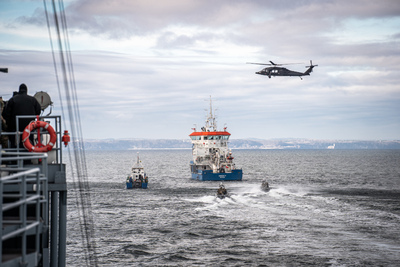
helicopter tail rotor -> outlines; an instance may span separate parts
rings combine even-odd
[[[319,65],[314,65],[312,64],[312,60],[310,60],[310,66],[306,66],[306,68],[315,67]]]
[[[304,74],[305,75],[310,75],[310,74],[313,70],[314,66],[315,67],[319,65],[314,65],[312,64],[312,60],[310,60],[310,66],[306,66],[306,68],[308,68]]]

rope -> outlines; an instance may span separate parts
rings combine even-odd
[[[70,165],[74,188],[78,193],[76,199],[78,207],[80,226],[82,241],[82,245],[84,249],[86,264],[88,266],[98,266],[96,250],[96,245],[94,239],[94,223],[91,205],[90,190],[88,180],[87,169],[83,138],[75,80],[67,27],[67,23],[64,9],[63,0],[58,0],[58,13],[55,0],[51,0],[52,2],[53,13],[59,51],[61,71],[63,79],[63,83],[67,104],[71,133],[71,138],[73,149],[74,159],[72,159],[72,154],[70,150],[70,146],[68,146],[69,158],[71,163],[75,160],[75,171],[73,164]],[[63,117],[64,117],[63,100],[60,87],[61,88],[58,76],[58,71],[51,33],[51,29],[48,17],[48,13],[46,4],[46,0],[43,0],[44,4],[51,45],[55,70]],[[75,178],[75,172],[77,175],[77,182]]]

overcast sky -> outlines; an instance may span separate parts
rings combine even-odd
[[[227,126],[232,138],[293,138],[371,140],[400,140],[400,0],[390,0],[271,1],[227,0],[162,0],[86,0],[64,1],[84,138],[153,138],[186,139],[196,123],[198,129],[203,126],[210,94],[217,112],[219,129]],[[40,91],[49,92],[54,103],[52,116],[61,114],[60,102],[52,58],[50,42],[42,0],[0,0],[0,67],[9,67],[9,74],[0,73],[0,93],[6,101],[21,83],[26,83],[30,94]],[[312,74],[301,79],[297,77],[267,77],[254,74],[263,66],[245,64],[249,62],[302,63],[285,67],[303,72],[311,59],[317,66]]]

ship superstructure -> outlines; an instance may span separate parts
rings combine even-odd
[[[196,129],[189,135],[192,141],[192,151],[193,159],[190,163],[192,179],[200,180],[204,181],[209,180],[221,181],[232,180],[242,180],[242,170],[236,168],[235,163],[233,163],[232,151],[228,147],[228,141],[231,134],[224,127],[223,131],[218,131],[216,119],[212,109],[212,102],[210,97],[210,109],[206,119],[205,126],[201,128],[201,131],[196,131]]]
[[[137,188],[141,188],[146,189],[147,187],[148,182],[148,178],[144,170],[144,168],[139,158],[139,151],[137,154],[137,159],[136,163],[132,165],[131,171],[131,175],[128,176],[126,180],[126,185],[127,189]]]

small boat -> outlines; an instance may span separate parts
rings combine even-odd
[[[221,182],[219,189],[218,188],[216,196],[221,199],[224,199],[225,197],[229,197],[229,195],[226,189],[222,183]]]
[[[137,162],[132,166],[131,170],[131,174],[127,177],[126,182],[126,188],[128,189],[139,188],[146,189],[148,184],[148,178],[146,174],[139,158],[139,153],[137,153]]]
[[[261,189],[266,192],[270,191],[269,183],[267,181],[263,181],[261,185]]]

